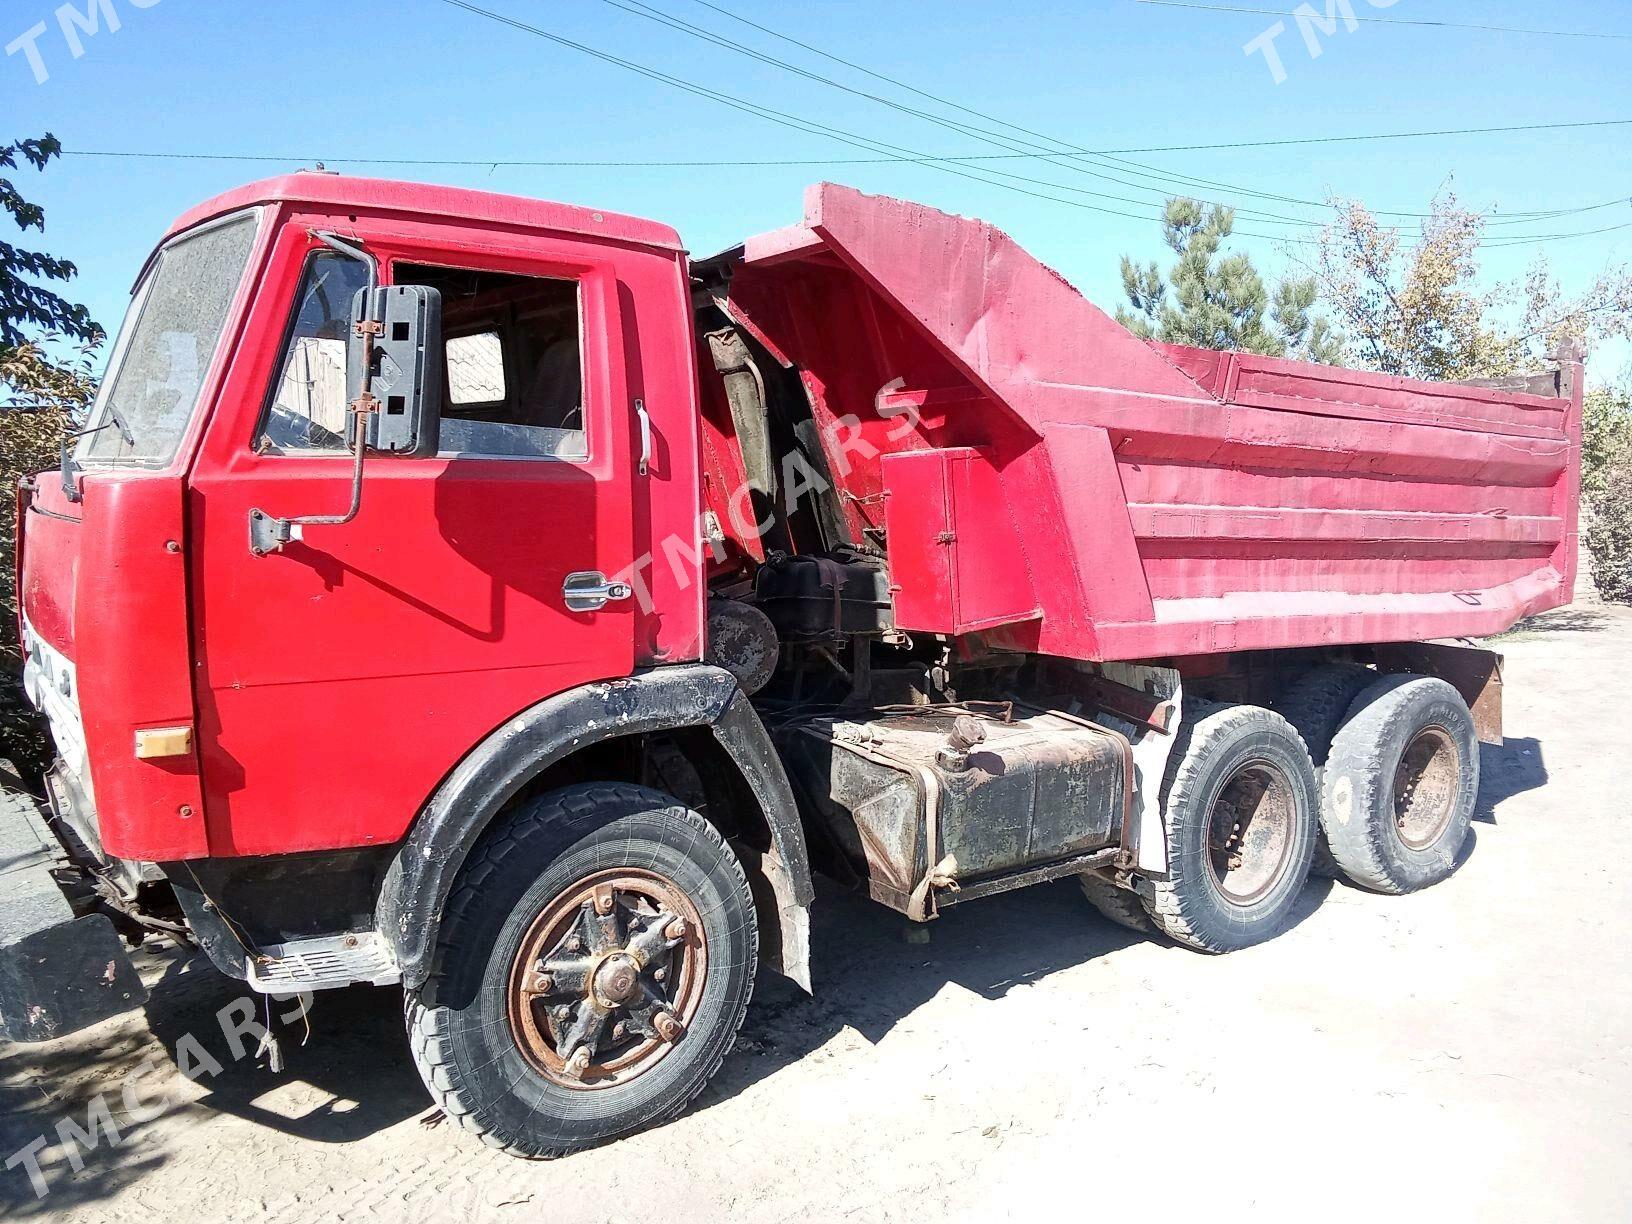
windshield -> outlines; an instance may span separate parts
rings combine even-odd
[[[257,231],[257,215],[245,214],[179,239],[164,247],[136,292],[88,423],[92,430],[80,445],[79,461],[163,466],[174,456],[199,399],[203,380],[214,358],[236,290],[244,274]]]

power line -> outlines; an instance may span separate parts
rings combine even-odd
[[[914,150],[813,121],[653,69],[552,32],[462,0],[439,0],[439,2],[546,40],[683,91],[807,134],[821,135],[870,152],[903,154],[929,168],[1031,197],[1102,214],[1143,221],[1152,219],[1155,213],[1135,214],[1038,192],[1001,179],[1011,179],[1056,188],[1060,185],[994,170],[981,173]],[[1239,235],[1308,245],[1310,240],[1238,231]]]
[[[801,131],[817,133],[872,152],[889,151],[930,168],[1039,199],[1102,214],[1137,220],[1153,219],[1154,213],[1134,214],[1076,200],[1069,200],[1014,185],[1026,183],[1058,190],[1082,191],[1063,184],[992,170],[975,174],[944,159],[761,105],[630,61],[538,27],[461,0],[440,0],[444,3],[539,37],[647,77]],[[1248,230],[1234,230],[1234,236],[1284,242],[1293,245],[1319,245],[1314,239],[1258,233]],[[1003,182],[985,175],[995,175],[1013,182]],[[1531,222],[1552,214],[1537,214]],[[1302,223],[1313,229],[1316,223]],[[1507,223],[1523,224],[1521,219]],[[1517,240],[1528,236],[1512,235]]]
[[[1488,248],[1500,248],[1568,240],[1632,229],[1632,221],[1596,229],[1558,234],[1531,236],[1501,236],[1481,244]]]
[[[1325,136],[1211,143],[1101,150],[1101,154],[1202,151],[1297,146],[1316,144],[1361,142],[1408,139],[1615,127],[1632,125],[1632,119],[1599,120],[1470,128],[1436,129],[1399,132]]]
[[[974,137],[1013,153],[1025,153],[1072,171],[1166,197],[1170,191],[1087,170],[1062,158],[1070,155],[1070,150],[1050,149],[1024,142],[1017,146],[1012,139],[997,132],[957,122],[851,86],[719,36],[699,26],[677,19],[637,0],[601,0],[604,4],[828,87],[856,96],[958,133]],[[1154,206],[1152,201],[1105,193],[1045,180],[1024,179],[1053,188],[1141,207]],[[1243,206],[1239,212],[1266,223],[1310,228],[1310,220]]]
[[[1344,14],[1343,20],[1364,23],[1443,28],[1555,37],[1567,37],[1596,40],[1632,41],[1632,34],[1599,30],[1579,31],[1533,28],[1481,23],[1389,17],[1364,16]],[[1146,5],[1226,13],[1266,15],[1286,18],[1296,14],[1275,9],[1202,3],[1191,0],[1135,0]]]
[[[324,158],[263,154],[117,150],[86,150],[63,148],[60,156],[108,159],[265,163],[291,165],[338,163],[356,165],[458,168],[683,168],[725,168],[810,167],[887,164],[930,164],[947,161],[989,160],[994,155],[913,158],[899,157],[757,160],[577,160],[356,157]],[[1546,235],[1500,235],[1481,244],[1492,248],[1583,237],[1632,228],[1632,222],[1598,229]],[[1619,199],[1527,219],[1530,223],[1632,203],[1632,199]],[[1261,237],[1284,242],[1285,237],[1236,233],[1231,236]]]
[[[125,150],[88,150],[64,148],[60,156],[103,159],[257,163],[287,165],[324,164],[331,163],[383,167],[523,169],[547,168],[692,169],[819,167],[889,164],[934,164],[939,162],[982,161],[1005,155],[928,156],[921,158],[897,157],[736,160],[594,160],[471,158],[406,158],[371,156],[314,158],[301,155]],[[1532,241],[1553,241],[1632,228],[1632,222],[1607,228],[1561,234],[1533,235],[1499,235],[1483,244],[1490,247],[1525,244]],[[1632,203],[1632,199],[1619,198],[1605,202],[1524,217],[1526,225]],[[1242,234],[1246,236],[1286,240],[1281,236]]]
[[[1033,155],[1078,172],[1165,196],[1194,193],[1192,188],[1199,186],[1321,210],[1332,208],[1330,203],[1269,192],[1218,181],[1182,175],[1142,163],[1127,161],[1109,154],[1141,150],[1094,151],[1069,143],[1063,139],[1030,129],[922,89],[757,22],[711,0],[691,0],[694,3],[776,39],[923,98],[1058,147],[1041,151],[1036,143],[1028,145]],[[601,0],[608,4],[649,18],[736,51],[836,87],[937,122],[942,119],[813,75],[793,66],[719,38],[700,28],[667,16],[641,0]],[[1076,162],[1084,160],[1106,169],[1119,169],[1156,182],[1184,184],[1184,190],[1176,191],[1170,186],[1154,187],[1068,165],[1061,158]],[[1515,213],[1489,223],[1496,226],[1521,225],[1530,220],[1570,214],[1568,209]],[[1240,208],[1242,214],[1256,214],[1256,219],[1271,223],[1310,226],[1317,223],[1251,208]],[[1375,215],[1422,220],[1430,214],[1377,208]],[[999,134],[955,124],[953,129],[993,138]],[[1249,142],[1238,142],[1237,147],[1243,147]],[[1219,203],[1205,198],[1202,203]],[[1012,143],[1001,146],[1013,150]],[[1125,197],[1109,197],[1127,202]],[[1391,134],[1392,139],[1404,134]]]
[[[972,162],[1039,159],[1049,155],[1036,152],[928,155],[919,159],[905,157],[744,159],[610,160],[358,157],[338,159],[357,164],[450,166],[653,168],[757,167],[886,164],[926,160]],[[1632,126],[1632,118],[1526,124],[1489,127],[1432,129],[1410,131],[1231,141],[1199,144],[1093,149],[1084,151],[1099,157],[1125,153],[1162,153],[1244,149],[1506,134]],[[312,160],[308,157],[255,154],[211,154],[172,152],[77,150],[64,148],[63,156],[74,156],[294,162]],[[1573,210],[1543,210],[1520,215],[1548,216]],[[1376,210],[1379,215],[1427,215]],[[1619,198],[1589,208],[1626,202]]]
[[[801,132],[821,135],[881,156],[847,159],[784,159],[771,161],[703,160],[665,162],[393,158],[367,157],[347,159],[357,164],[485,167],[512,166],[673,166],[680,167],[895,163],[918,164],[1035,198],[1138,221],[1153,219],[1156,213],[1133,214],[1029,190],[960,167],[979,170],[977,163],[1018,157],[1054,159],[1058,154],[1019,151],[1006,154],[938,156],[908,149],[762,105],[648,67],[461,0],[441,0],[447,4],[550,41],[665,84]],[[227,160],[299,162],[305,159],[256,154],[173,153],[100,150],[64,150],[68,155],[98,157],[145,157],[174,160]],[[1581,207],[1528,214],[1506,220],[1506,224],[1522,224],[1609,207],[1621,200]],[[987,172],[1016,182],[1081,193],[1085,189],[993,170]],[[1238,230],[1235,236],[1313,245],[1310,240]],[[1514,244],[1529,240],[1546,241],[1575,235],[1511,235]],[[1584,122],[1578,126],[1607,126],[1632,120]],[[1518,125],[1540,129],[1576,125]],[[1378,138],[1402,138],[1410,133],[1389,133]],[[1106,197],[1141,206],[1146,202]],[[959,125],[955,130],[980,131]],[[1296,221],[1312,228],[1314,223]]]

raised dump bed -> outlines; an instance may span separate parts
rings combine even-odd
[[[991,225],[825,183],[808,190],[804,223],[750,240],[729,258],[729,312],[779,359],[798,370],[813,403],[852,540],[887,540],[897,625],[912,632],[981,633],[1016,649],[1098,660],[1490,634],[1571,598],[1575,573],[1581,394],[1580,361],[1566,361],[1544,395],[1463,384],[1432,383],[1291,361],[1140,341]]]

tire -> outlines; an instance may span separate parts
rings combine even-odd
[[[1150,934],[1155,930],[1139,896],[1130,890],[1122,888],[1089,871],[1078,877],[1084,894],[1096,910],[1108,920],[1129,930],[1142,934]]]
[[[1297,677],[1273,706],[1298,732],[1307,747],[1319,778],[1336,731],[1359,693],[1376,679],[1376,673],[1358,664],[1332,663],[1315,666]],[[1318,829],[1311,874],[1325,878],[1334,878],[1342,874],[1331,854],[1323,829]]]
[[[1168,878],[1153,881],[1148,913],[1160,931],[1187,945],[1213,954],[1233,951],[1271,939],[1287,927],[1310,869],[1317,823],[1318,789],[1310,756],[1296,730],[1281,716],[1265,708],[1245,705],[1202,706],[1188,713],[1164,781],[1163,804],[1168,840]]]
[[[421,989],[407,993],[405,1012],[412,1053],[422,1078],[448,1117],[492,1147],[526,1158],[548,1158],[588,1147],[671,1118],[698,1094],[721,1065],[744,1019],[757,965],[758,937],[755,913],[743,869],[718,832],[702,816],[660,792],[624,783],[571,786],[521,804],[471,852],[446,905],[432,974]]]
[[[1349,717],[1334,739],[1324,770],[1322,820],[1335,862],[1351,881],[1379,892],[1400,895],[1436,883],[1452,873],[1471,824],[1479,787],[1479,752],[1472,717],[1460,693],[1439,678],[1397,675],[1377,680],[1356,698]]]

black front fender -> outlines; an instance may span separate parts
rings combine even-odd
[[[586,685],[545,699],[507,721],[465,757],[433,794],[387,870],[376,907],[376,929],[394,945],[405,987],[421,986],[429,973],[442,911],[464,860],[492,819],[521,788],[553,764],[596,742],[686,727],[707,726],[739,767],[766,818],[782,887],[800,912],[782,921],[801,920],[813,897],[807,851],[791,788],[763,724],[728,672],[703,663],[647,669],[623,679]],[[788,942],[802,949],[802,937]]]

